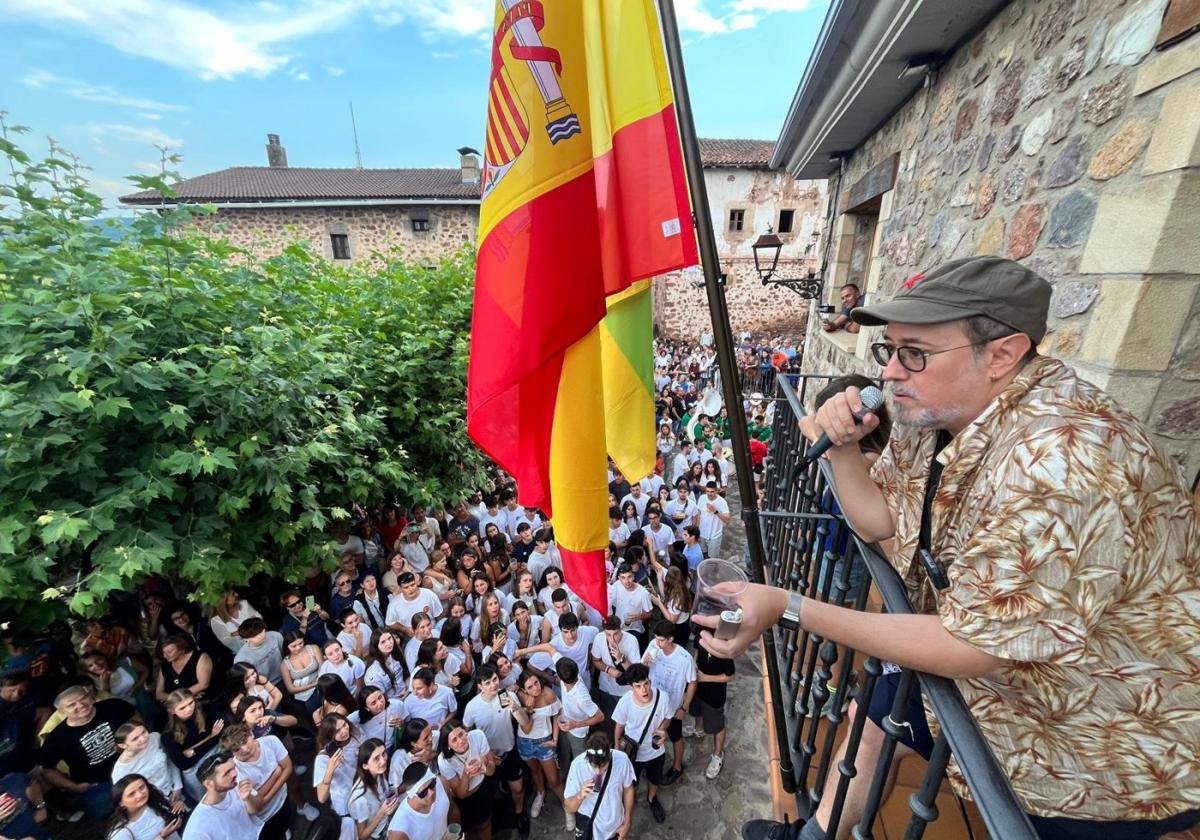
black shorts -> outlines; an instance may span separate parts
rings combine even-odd
[[[932,752],[934,741],[927,723],[919,685],[914,675],[910,688],[905,714],[906,726],[902,727],[902,733],[898,740],[928,761]],[[876,682],[868,710],[868,718],[882,729],[882,721],[890,715],[899,687],[902,674],[897,672],[883,675]]]
[[[665,758],[665,752],[648,761],[644,762],[633,762],[635,774],[635,786],[644,776],[650,784],[658,785],[662,785],[664,775],[663,770]]]
[[[713,706],[706,703],[698,697],[694,697],[689,709],[690,714],[701,719],[704,733],[708,735],[715,735],[725,730],[726,726],[726,720],[724,706]]]
[[[500,779],[508,782],[512,782],[520,780],[524,773],[524,763],[515,747],[504,755],[492,778]]]
[[[679,718],[672,717],[671,721],[666,731],[668,738],[671,742],[677,742],[683,739],[682,722]]]
[[[475,791],[467,796],[458,800],[461,815],[460,820],[464,829],[472,828],[487,823],[491,818],[493,813],[495,800],[495,792],[494,777],[485,777],[483,781]]]

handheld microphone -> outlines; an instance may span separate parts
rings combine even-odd
[[[861,390],[860,397],[863,406],[862,411],[853,414],[856,424],[860,423],[863,416],[880,408],[884,402],[884,396],[880,388],[870,386]],[[797,467],[797,472],[806,468],[823,455],[833,445],[827,434],[822,434],[817,440],[810,445],[804,457]]]

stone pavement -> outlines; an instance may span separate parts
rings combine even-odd
[[[646,789],[644,781],[639,787],[631,837],[640,840],[727,840],[740,837],[740,827],[747,819],[771,816],[772,806],[759,648],[757,643],[736,662],[737,677],[731,685],[726,709],[728,726],[725,767],[715,781],[706,780],[704,773],[711,753],[712,738],[687,739],[683,777],[673,787],[660,789],[659,796],[668,816],[662,825],[655,823],[645,803]],[[541,815],[532,825],[531,838],[538,840],[567,837],[561,808],[551,794]],[[723,544],[723,553],[730,558],[741,558],[746,541],[736,486],[731,486],[728,499],[733,516]],[[497,830],[496,840],[517,840],[518,834],[512,829]]]

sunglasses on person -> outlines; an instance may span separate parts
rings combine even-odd
[[[432,782],[414,793],[416,797],[422,799],[426,798],[435,789]]]
[[[303,602],[299,600],[292,601],[288,601],[285,605],[289,610],[297,608],[301,606]]]

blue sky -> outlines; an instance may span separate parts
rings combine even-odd
[[[186,0],[4,0],[0,30],[0,110],[34,129],[38,147],[48,134],[92,166],[94,189],[108,200],[131,190],[123,176],[158,170],[156,143],[184,156],[179,169],[185,177],[234,165],[264,165],[266,133],[279,133],[293,166],[353,166],[354,158],[348,104],[353,99],[364,166],[456,166],[459,145],[482,146],[493,0],[304,0],[249,2]],[[698,130],[702,136],[775,139],[822,22],[829,0],[676,0]],[[547,5],[578,0],[544,0]]]

